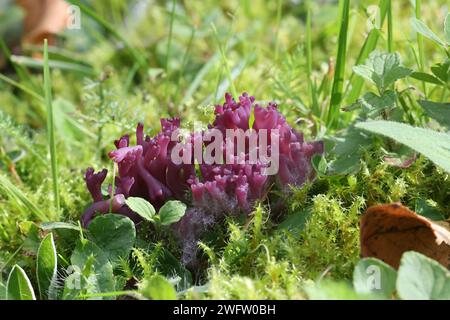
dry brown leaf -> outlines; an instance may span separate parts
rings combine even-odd
[[[450,226],[446,222],[440,223],[433,222],[417,214],[406,207],[396,203],[394,204],[373,206],[368,209],[361,219],[360,232],[361,253],[362,257],[374,257],[382,260],[389,264],[394,268],[398,268],[402,254],[407,251],[415,251],[423,254],[437,261],[446,267],[450,269]]]
[[[55,35],[65,29],[69,18],[68,5],[65,1],[61,0],[16,0],[16,3],[22,7],[25,11],[24,26],[24,33],[21,41],[25,44],[42,44],[44,39],[47,38],[50,44],[55,44]]]

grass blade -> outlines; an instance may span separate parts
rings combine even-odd
[[[53,69],[59,69],[65,71],[69,71],[78,73],[84,75],[91,76],[95,76],[96,74],[92,67],[80,64],[70,62],[54,60],[49,60],[49,66]],[[26,66],[30,68],[37,69],[42,69],[43,63],[41,60],[34,59],[29,57],[23,56],[11,55],[11,61],[18,65],[22,66]]]
[[[338,50],[335,69],[335,73],[333,83],[331,95],[331,99],[327,117],[327,123],[328,127],[334,127],[336,121],[340,110],[340,106],[343,96],[344,79],[345,73],[346,60],[347,42],[347,38],[349,22],[350,4],[350,0],[341,0],[341,25],[339,33]]]
[[[279,33],[281,25],[282,9],[283,0],[278,0],[277,2],[277,6],[276,25],[275,44],[275,61],[278,61],[279,55]]]
[[[222,60],[222,64],[225,70],[226,75],[231,88],[232,94],[237,100],[238,94],[233,82],[233,78],[231,72],[226,55],[226,53],[222,45],[216,28],[214,24],[215,23],[210,23],[217,41]]]
[[[424,42],[423,35],[419,33],[416,33],[417,45],[418,49],[419,61],[419,70],[420,72],[424,72],[425,68],[425,57]],[[415,3],[415,15],[416,19],[420,20],[421,18],[421,5],[422,1],[420,0],[416,0]],[[426,86],[425,82],[422,82],[424,94],[425,94],[425,98],[427,95],[426,90]]]
[[[170,15],[170,22],[168,40],[167,45],[167,49],[165,63],[165,71],[166,75],[165,88],[165,98],[168,99],[169,77],[169,65],[171,54],[172,45],[173,31],[174,18],[175,12],[176,0],[172,0],[172,7]]]
[[[48,53],[48,44],[47,40],[44,40],[44,83],[45,101],[47,112],[47,129],[49,150],[51,161],[52,180],[54,197],[55,207],[59,215],[60,209],[59,187],[58,185],[56,148],[55,136],[54,123],[54,117],[52,101],[51,84],[49,64]]]
[[[387,14],[388,28],[388,50],[389,52],[393,52],[394,51],[393,40],[393,26],[392,7],[392,0],[388,0],[388,10]]]
[[[307,6],[306,32],[306,53],[307,71],[307,75],[308,91],[311,97],[310,103],[313,115],[320,117],[320,111],[317,97],[317,93],[315,89],[315,86],[312,79],[312,64],[313,66],[312,57],[312,5],[311,0],[308,0],[306,4]]]
[[[49,221],[49,218],[30,200],[28,196],[24,193],[14,184],[9,180],[7,176],[0,174],[0,189],[7,195],[9,199],[13,200],[21,207],[22,211],[26,212],[27,214],[31,214],[41,221]]]

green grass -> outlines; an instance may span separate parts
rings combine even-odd
[[[329,107],[327,115],[327,126],[331,128],[335,127],[339,116],[341,103],[344,97],[344,85],[347,57],[346,59],[347,51],[348,31],[350,15],[350,0],[341,0],[340,3],[341,12],[340,21],[340,28],[338,40],[337,56],[336,60],[334,76]]]
[[[58,179],[58,166],[55,137],[54,118],[53,103],[51,83],[49,63],[48,52],[48,43],[46,39],[44,42],[44,66],[43,70],[44,76],[44,84],[45,100],[47,115],[47,129],[48,147],[50,156],[52,180],[54,201],[55,205],[55,209],[58,216],[60,212],[60,199]]]

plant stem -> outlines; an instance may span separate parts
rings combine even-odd
[[[115,187],[116,169],[116,164],[117,163],[113,162],[113,173],[111,185],[110,203],[109,209],[109,213],[113,213],[112,210],[114,198]]]
[[[99,85],[99,99],[100,97],[98,112],[98,119],[100,120],[103,114],[104,110],[104,95],[103,84],[103,80],[100,80]],[[103,133],[103,126],[104,126],[103,122],[100,122],[100,124],[98,128],[97,137],[97,151],[99,160],[101,161],[102,155],[102,150],[101,145]]]
[[[168,100],[169,77],[169,63],[171,54],[172,44],[173,31],[174,17],[175,8],[176,4],[176,0],[172,0],[172,5],[170,17],[170,22],[168,39],[166,56],[165,63],[165,71],[166,75],[165,88],[165,98]]]
[[[196,29],[192,26],[191,34],[187,47],[186,51],[184,55],[181,69],[178,76],[176,89],[175,98],[178,102],[180,100],[178,96],[179,94],[180,89],[181,81],[184,76],[184,74],[187,64],[192,45],[193,41],[195,37]]]
[[[58,181],[57,170],[57,165],[56,144],[55,140],[54,119],[52,100],[51,83],[49,66],[48,49],[48,42],[46,38],[44,41],[44,84],[45,100],[47,112],[47,129],[49,150],[51,162],[52,180],[55,205],[58,215],[60,212],[60,201]]]
[[[316,92],[315,93],[312,77],[312,63],[313,65],[312,58],[312,7],[311,0],[307,0],[306,4],[307,8],[306,31],[306,46],[305,44],[306,49],[307,71],[307,75],[308,91],[311,98],[310,103],[313,115],[320,116],[319,106],[317,101]]]
[[[393,36],[393,26],[392,7],[392,0],[388,0],[388,10],[387,14],[388,32],[388,50],[389,52],[393,52],[394,51]]]
[[[419,68],[421,72],[424,72],[425,68],[425,58],[424,45],[423,36],[419,33],[416,34],[417,38],[417,42],[419,54]],[[415,13],[416,19],[420,20],[421,18],[421,5],[422,1],[420,0],[416,0],[415,5]],[[427,96],[426,89],[426,85],[424,81],[423,83],[422,81],[425,98]]]
[[[222,64],[225,70],[226,75],[233,95],[236,99],[238,96],[238,94],[233,82],[233,77],[232,79],[231,71],[229,67],[225,51],[220,41],[218,33],[214,23],[210,23],[217,41],[222,60]]]
[[[282,8],[282,4],[283,0],[278,0],[277,5],[276,27],[275,44],[275,61],[278,61],[279,53],[279,33],[281,24]]]

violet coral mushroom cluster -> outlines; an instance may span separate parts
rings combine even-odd
[[[108,189],[113,194],[112,209],[115,213],[125,214],[137,222],[138,218],[125,204],[125,199],[130,196],[145,198],[157,208],[169,199],[176,199],[191,203],[185,215],[173,228],[182,241],[183,247],[183,262],[189,263],[195,260],[199,236],[212,225],[227,215],[249,214],[255,202],[264,198],[272,184],[277,183],[281,189],[287,191],[290,184],[300,186],[315,176],[310,159],[316,154],[322,154],[324,150],[322,142],[305,142],[302,134],[288,125],[284,116],[279,113],[275,103],[270,103],[265,107],[256,103],[254,98],[245,93],[236,102],[229,93],[225,95],[225,103],[215,107],[215,119],[208,129],[216,129],[223,133],[224,140],[222,144],[224,152],[223,162],[210,164],[204,163],[199,164],[199,172],[196,173],[193,155],[190,163],[177,164],[171,158],[173,148],[182,141],[172,141],[171,137],[180,127],[180,119],[161,119],[161,132],[154,137],[144,136],[144,128],[142,124],[138,124],[136,132],[136,146],[130,146],[129,136],[124,136],[115,142],[116,150],[110,152],[109,157],[118,165],[118,175],[115,181],[115,190]],[[251,129],[258,134],[262,133],[268,142],[268,151],[270,155],[271,132],[277,131],[279,168],[278,173],[274,175],[266,175],[264,170],[269,164],[262,161],[250,162],[248,153],[252,152],[246,144],[244,154],[232,161],[224,161],[230,157],[225,148],[226,131],[229,129],[245,131]],[[107,175],[106,169],[96,173],[90,167],[85,174],[86,183],[94,202],[85,212],[82,217],[82,224],[86,227],[96,214],[109,212],[112,200],[103,198],[101,187]],[[197,133],[192,133],[187,141],[183,142],[183,152],[194,144]],[[209,142],[203,142],[203,149]],[[251,113],[255,116],[251,121]]]

